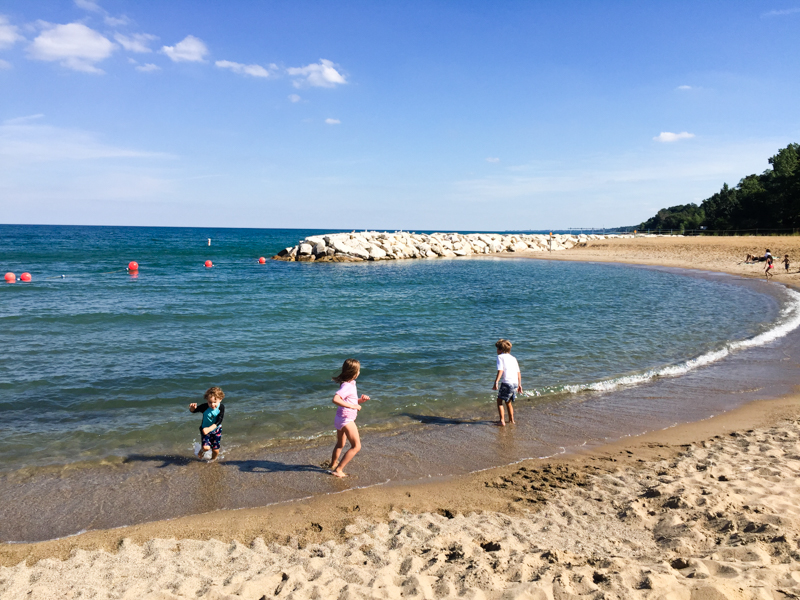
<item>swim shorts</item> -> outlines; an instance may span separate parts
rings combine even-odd
[[[517,386],[512,384],[504,383],[500,383],[498,394],[498,399],[505,402],[510,403],[514,401],[516,396],[516,392]]]
[[[208,434],[202,435],[201,443],[203,447],[209,447],[214,450],[219,450],[221,442],[221,427],[219,427]]]

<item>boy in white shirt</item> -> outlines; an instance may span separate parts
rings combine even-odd
[[[515,423],[512,403],[515,399],[517,393],[522,393],[521,378],[521,372],[516,358],[509,354],[513,343],[506,339],[501,339],[496,343],[497,353],[497,373],[493,389],[498,391],[497,404],[500,420],[500,426],[505,426],[504,402],[508,409],[510,422]]]

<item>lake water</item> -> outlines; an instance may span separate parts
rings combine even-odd
[[[686,377],[750,346],[759,347],[797,326],[797,296],[781,287],[722,276],[690,276],[674,271],[616,265],[488,258],[314,264],[256,261],[319,231],[283,230],[35,226],[0,226],[0,270],[32,273],[33,283],[0,286],[0,399],[4,427],[0,466],[13,498],[3,517],[26,520],[33,497],[53,510],[64,491],[50,478],[76,469],[95,483],[74,483],[73,490],[116,482],[103,468],[123,469],[135,455],[142,483],[152,467],[182,469],[196,439],[199,417],[186,409],[214,384],[226,391],[223,456],[230,464],[271,453],[304,451],[332,441],[334,376],[345,357],[358,357],[363,367],[358,390],[372,397],[357,419],[366,450],[370,435],[387,450],[396,436],[448,423],[456,429],[436,442],[437,452],[453,451],[441,445],[450,435],[458,445],[460,424],[488,424],[494,417],[495,340],[508,337],[522,368],[525,393],[518,408],[564,410],[562,419],[580,421],[608,401],[604,392],[651,384],[665,375]],[[8,526],[1,539],[36,539],[75,532],[54,526],[21,529]],[[303,491],[237,501],[227,497],[191,510],[222,508],[299,497]],[[366,451],[354,461],[352,471],[370,464]],[[141,265],[137,277],[124,271],[132,259]],[[608,420],[608,435],[626,434]],[[77,528],[121,523],[92,521]],[[147,457],[158,457],[164,464],[147,466]],[[575,443],[583,442],[577,426],[571,435]],[[640,417],[652,409],[643,401]],[[74,503],[87,500],[75,490]],[[625,405],[636,413],[636,398]]]

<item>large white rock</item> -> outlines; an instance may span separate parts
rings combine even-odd
[[[523,252],[527,250],[528,249],[528,245],[524,242],[523,241],[519,241],[517,242],[509,249],[515,252]]]
[[[387,254],[385,251],[376,245],[371,245],[368,250],[368,255],[370,259],[374,260],[378,260],[386,258]]]
[[[313,249],[312,245],[307,243],[304,243],[299,245],[299,254],[304,255],[308,255],[312,254]]]

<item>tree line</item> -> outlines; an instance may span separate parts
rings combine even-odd
[[[692,229],[701,229],[720,231],[760,229],[769,230],[800,228],[800,144],[791,143],[769,159],[770,168],[759,175],[753,174],[745,177],[733,188],[726,183],[721,190],[698,205],[693,203],[661,209],[656,215],[639,225],[638,230],[662,231],[671,230],[680,232]]]

